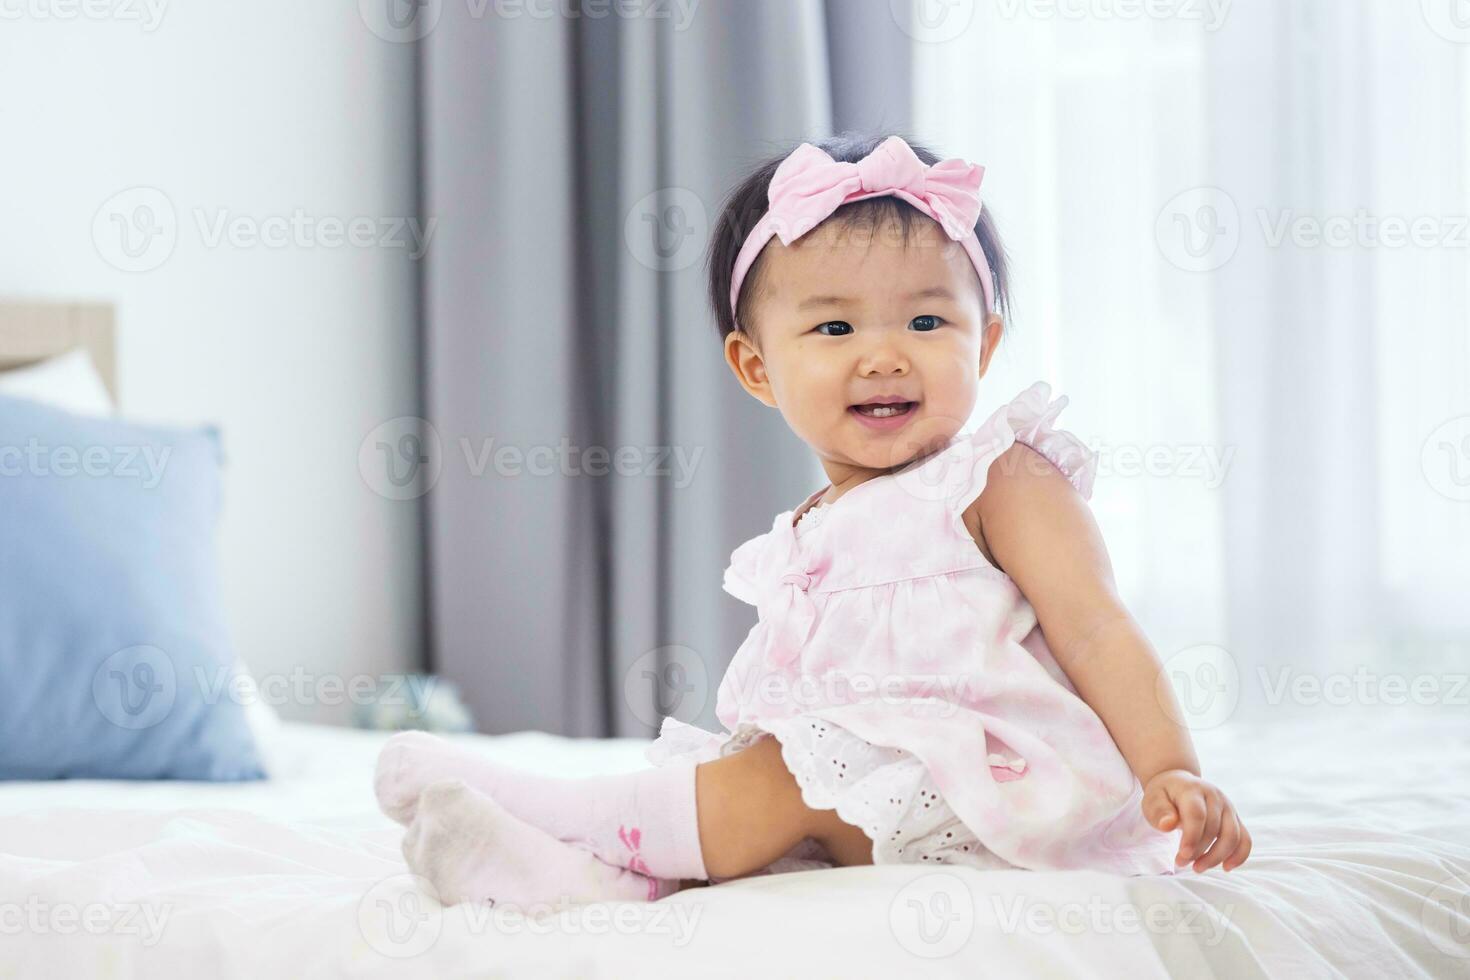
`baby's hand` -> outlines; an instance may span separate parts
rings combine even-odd
[[[1153,776],[1144,787],[1142,809],[1149,824],[1166,833],[1183,825],[1176,866],[1194,859],[1194,872],[1202,872],[1224,861],[1223,870],[1229,871],[1243,863],[1251,851],[1252,839],[1226,796],[1214,785],[1187,770],[1165,770]]]

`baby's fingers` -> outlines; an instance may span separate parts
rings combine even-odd
[[[1210,793],[1206,791],[1205,796],[1206,817],[1197,843],[1193,850],[1188,856],[1192,860],[1198,860],[1217,839],[1221,833],[1225,807],[1219,800],[1214,798]]]
[[[1245,862],[1252,850],[1252,837],[1242,823],[1240,840],[1233,854],[1227,857],[1222,870],[1229,871]]]
[[[1208,808],[1202,794],[1195,790],[1184,792],[1179,799],[1174,800],[1174,804],[1181,816],[1182,828],[1179,853],[1176,857],[1176,865],[1182,865],[1191,860],[1197,851],[1208,814]]]
[[[1141,805],[1146,819],[1150,825],[1161,831],[1169,832],[1179,825],[1179,815],[1166,793],[1161,790],[1156,790],[1145,795]]]
[[[1201,873],[1217,865],[1227,857],[1233,854],[1239,841],[1242,828],[1235,813],[1230,807],[1226,806],[1220,816],[1217,835],[1208,850],[1195,861],[1193,869],[1196,873]]]

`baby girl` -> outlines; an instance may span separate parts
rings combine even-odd
[[[442,900],[507,903],[656,899],[689,884],[806,867],[894,863],[1150,874],[1237,868],[1250,855],[1251,837],[1225,794],[1206,780],[1151,646],[1118,597],[1108,557],[1088,506],[1097,456],[1054,421],[1066,402],[1040,381],[964,432],[1008,314],[1005,254],[979,193],[983,167],[937,155],[902,138],[840,136],[767,161],[730,194],[709,254],[710,291],[729,369],[748,394],[774,409],[818,457],[829,482],[733,552],[723,588],[756,607],[760,618],[736,653],[718,689],[717,716],[728,731],[713,734],[668,718],[648,753],[651,770],[571,780],[500,766],[431,735],[405,732],[389,740],[379,760],[375,788],[384,811],[408,827],[403,846],[410,868],[433,883]]]

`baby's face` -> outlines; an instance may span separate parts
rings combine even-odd
[[[964,250],[929,219],[913,227],[906,247],[896,222],[881,230],[843,229],[829,221],[787,247],[774,237],[764,253],[763,293],[754,310],[757,350],[737,332],[726,339],[726,359],[749,393],[778,409],[794,432],[818,453],[834,485],[859,473],[896,467],[949,441],[965,423],[976,404],[979,381],[1001,334],[1000,317],[985,321],[980,281]],[[895,408],[875,409],[875,402],[897,401]]]

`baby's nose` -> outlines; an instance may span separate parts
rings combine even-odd
[[[890,346],[884,345],[867,354],[864,358],[860,369],[863,376],[871,376],[877,374],[902,374],[908,371],[908,361],[901,353]]]

